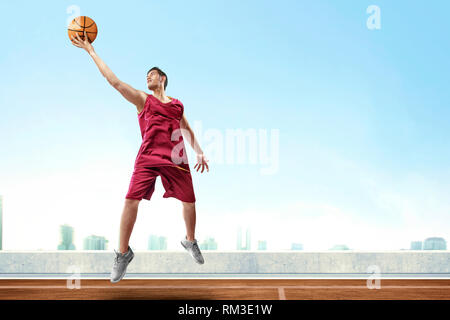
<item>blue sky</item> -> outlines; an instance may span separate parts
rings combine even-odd
[[[4,247],[14,249],[56,248],[59,224],[70,223],[82,234],[98,233],[106,236],[115,247],[122,203],[141,141],[135,108],[108,84],[86,52],[72,45],[67,36],[66,20],[74,13],[66,11],[72,4],[97,22],[99,33],[93,45],[97,53],[121,80],[147,93],[145,78],[147,70],[156,65],[168,74],[167,94],[182,100],[190,126],[199,120],[204,131],[217,130],[225,136],[226,130],[246,129],[279,130],[278,159],[278,171],[271,175],[261,175],[261,164],[214,163],[211,154],[210,173],[193,173],[197,202],[197,234],[199,239],[212,236],[219,240],[219,248],[234,248],[235,228],[246,224],[251,226],[257,240],[267,239],[269,250],[288,249],[291,242],[303,242],[305,249],[324,250],[342,242],[355,249],[395,250],[408,247],[411,241],[437,235],[450,240],[450,202],[446,196],[450,190],[449,75],[448,8],[447,2],[371,1],[131,1],[122,3],[78,1],[47,2],[41,3],[0,3],[4,23],[13,27],[3,34],[0,64],[3,75],[0,79],[0,132],[4,152],[0,160],[0,194],[4,194]],[[146,213],[169,210],[161,219],[175,222],[180,233],[184,227],[180,209],[172,199],[161,199],[162,185],[159,181],[151,202],[143,205],[143,221],[136,225],[136,245],[150,233],[170,234],[170,224],[156,228],[156,217]],[[366,25],[368,5],[378,5],[381,11],[381,30],[369,30]],[[16,233],[26,220],[33,222],[25,238]],[[37,230],[46,230],[47,238],[40,243],[29,239],[39,238]],[[63,177],[80,180],[70,190]],[[189,146],[189,167],[194,168],[195,158]],[[81,212],[69,213],[75,202]],[[45,204],[59,200],[50,211]],[[82,195],[95,195],[87,202]],[[209,145],[206,141],[200,145],[206,151]]]

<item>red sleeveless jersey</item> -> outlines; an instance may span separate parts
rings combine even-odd
[[[190,172],[184,141],[180,130],[180,121],[184,112],[184,107],[180,100],[170,97],[171,101],[167,103],[163,103],[157,98],[150,94],[147,97],[144,108],[138,115],[139,124],[142,138],[143,140],[135,161],[135,167],[146,167],[173,166],[186,171]]]

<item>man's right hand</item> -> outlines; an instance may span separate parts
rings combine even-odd
[[[94,49],[92,45],[88,40],[86,30],[84,30],[84,40],[82,40],[76,32],[76,36],[71,36],[72,43],[76,46],[81,48],[85,50],[89,53],[94,52]]]

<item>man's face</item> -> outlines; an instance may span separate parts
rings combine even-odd
[[[161,86],[164,87],[164,83],[165,79],[162,75],[161,77],[157,71],[158,70],[151,70],[147,75],[147,82],[148,88],[149,90],[153,90]]]

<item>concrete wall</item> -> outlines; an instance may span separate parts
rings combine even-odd
[[[229,251],[225,252],[211,251],[202,251],[206,263],[202,265],[196,264],[192,257],[186,252],[150,251],[135,251],[135,257],[128,267],[127,275],[143,276],[166,275],[199,275],[243,275],[247,274],[267,276],[274,275],[287,275],[291,276],[309,274],[324,275],[329,274],[356,275],[361,274],[365,275],[379,272],[383,275],[393,274],[400,275],[414,274],[419,275],[437,275],[450,278],[450,251],[433,250],[427,251],[360,252],[350,250],[340,251],[310,252],[300,251],[279,252],[263,251]],[[115,253],[107,251],[0,251],[0,277],[27,275],[56,275],[75,273],[106,276],[111,272]],[[380,269],[367,269],[371,266],[376,266]]]

